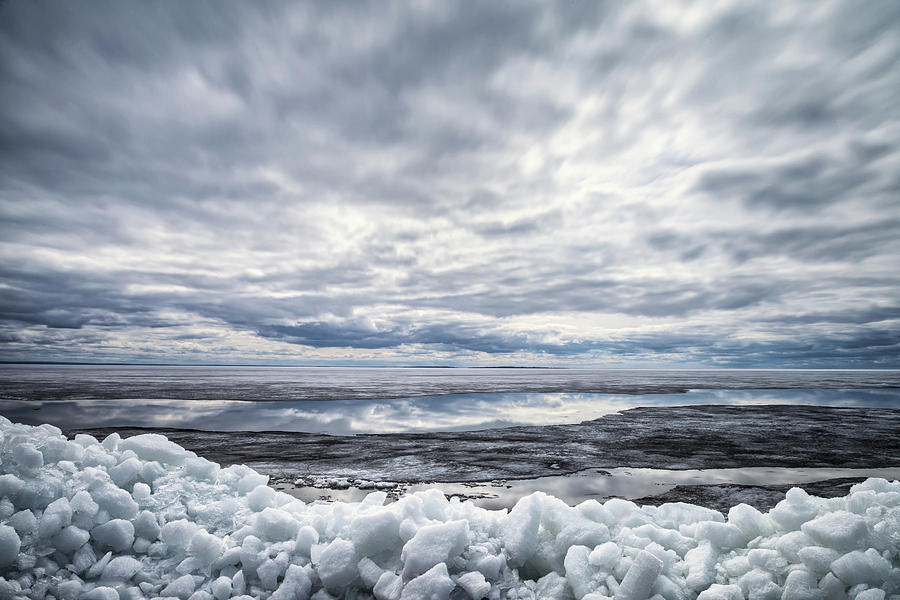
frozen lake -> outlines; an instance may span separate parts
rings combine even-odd
[[[695,500],[711,505],[748,499],[762,503],[784,491],[780,486],[829,479],[839,482],[821,489],[842,492],[843,479],[890,474],[900,465],[900,371],[608,370],[386,368],[341,368],[1,365],[0,370],[0,414],[21,423],[52,423],[69,432],[89,432],[100,438],[116,430],[127,436],[155,430],[202,456],[224,464],[247,463],[303,497],[347,498],[366,493],[368,482],[396,483],[401,490],[439,482],[447,493],[467,495],[486,505],[510,505],[516,498],[537,488],[570,500],[605,495]],[[491,480],[508,482],[497,488]]]
[[[900,408],[900,371],[626,370],[524,369],[208,367],[47,365],[0,365],[0,413],[15,421],[34,424],[48,422],[63,428],[108,427],[156,427],[224,431],[280,431],[337,434],[467,431],[524,425],[574,424],[632,408],[648,406],[788,404],[818,406]]]

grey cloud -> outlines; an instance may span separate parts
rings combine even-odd
[[[0,260],[0,322],[6,358],[127,355],[141,360],[204,350],[211,356],[280,357],[330,361],[329,348],[376,359],[412,346],[437,359],[484,354],[591,361],[596,356],[740,366],[893,365],[898,281],[888,267],[898,254],[898,84],[900,9],[889,0],[860,9],[849,1],[819,7],[747,4],[706,8],[693,22],[644,7],[601,2],[444,4],[372,3],[59,3],[8,1],[0,5]],[[629,328],[602,327],[622,319]]]

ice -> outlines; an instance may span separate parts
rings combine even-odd
[[[30,474],[36,473],[44,464],[43,454],[35,448],[34,444],[25,442],[14,446],[12,453],[12,458],[25,473]]]
[[[801,570],[797,570],[789,572],[783,587],[782,600],[822,600],[823,595],[821,591],[818,587],[816,579],[808,572]]]
[[[404,563],[403,575],[405,579],[424,573],[439,563],[443,563],[460,554],[468,544],[468,522],[461,520],[440,524],[424,526],[417,531],[414,537],[403,546],[401,557]]]
[[[19,533],[32,532],[37,526],[37,520],[32,511],[28,509],[14,513],[9,519],[9,525],[11,526]]]
[[[42,538],[48,538],[54,535],[70,524],[72,516],[72,510],[66,498],[60,498],[50,503],[44,511],[39,524],[38,535]]]
[[[642,507],[624,500],[589,501],[574,507],[540,492],[522,499],[509,511],[493,511],[448,498],[436,490],[407,495],[385,506],[386,494],[376,491],[360,503],[303,503],[266,486],[267,478],[242,465],[221,469],[158,436],[107,437],[102,445],[86,435],[69,442],[55,428],[33,428],[0,421],[0,597],[68,600],[177,598],[181,600],[224,600],[230,597],[277,600],[302,600],[338,598],[493,600],[518,599],[637,600],[897,600],[900,589],[900,482],[872,479],[852,487],[848,497],[823,500],[795,488],[767,515],[745,504],[730,508],[727,520],[717,511],[685,504]]]
[[[308,525],[303,525],[298,531],[295,542],[295,553],[302,556],[310,556],[310,550],[313,545],[318,543],[319,539],[319,534],[316,529]]]
[[[7,567],[15,562],[20,550],[21,542],[19,537],[14,528],[5,525],[0,525],[0,568]]]
[[[299,524],[291,514],[283,510],[272,508],[266,508],[256,516],[253,522],[256,530],[263,539],[274,541],[282,541],[294,538],[297,533],[299,528]]]
[[[588,557],[588,562],[592,565],[607,571],[613,569],[618,562],[621,556],[621,551],[616,543],[610,541],[595,547]]]
[[[108,547],[117,552],[122,552],[130,548],[134,541],[134,525],[129,521],[121,519],[113,519],[91,530],[91,537],[102,547]]]
[[[748,540],[746,536],[741,529],[734,525],[727,523],[722,523],[707,521],[697,524],[694,537],[698,540],[709,540],[712,545],[725,549],[744,546]]]
[[[224,553],[225,545],[223,541],[218,537],[209,533],[204,530],[200,530],[191,539],[188,548],[189,553],[193,557],[204,567],[209,567]]]
[[[457,583],[469,596],[473,600],[480,600],[488,596],[492,586],[486,581],[484,575],[476,571],[474,572],[468,572],[462,575],[457,579]]]
[[[224,600],[232,596],[232,582],[230,578],[226,576],[220,576],[213,581],[210,587],[211,592],[216,599],[217,600]]]
[[[264,484],[262,484],[255,487],[247,496],[247,504],[250,509],[257,512],[264,510],[266,508],[276,506],[276,491]]]
[[[413,579],[404,586],[400,600],[447,600],[455,585],[449,576],[446,563],[438,563],[424,573]]]
[[[797,553],[800,560],[809,571],[816,573],[824,573],[829,571],[831,563],[840,557],[840,552],[831,548],[816,546],[807,546],[800,549]]]
[[[133,457],[129,457],[117,465],[108,469],[108,473],[112,481],[120,488],[124,488],[134,481],[140,473],[143,466],[140,460]]]
[[[89,532],[74,525],[70,525],[61,530],[53,539],[53,543],[57,550],[66,554],[72,553],[82,547],[90,538]]]
[[[306,571],[298,565],[291,564],[287,569],[283,582],[270,598],[270,600],[306,600],[312,587],[312,583]],[[220,596],[215,596],[220,600]]]
[[[385,572],[379,579],[373,589],[373,594],[377,600],[400,600],[403,588],[403,582],[400,576],[390,572]]]
[[[120,600],[120,596],[116,589],[108,586],[99,586],[81,596],[82,600]]]
[[[167,545],[170,550],[181,551],[185,551],[188,547],[193,537],[199,530],[199,526],[193,522],[183,519],[179,519],[165,524],[161,529],[160,534],[161,540]]]
[[[195,583],[193,577],[190,575],[184,575],[169,583],[162,591],[160,595],[180,598],[182,600],[187,600],[193,592],[195,588]]]
[[[121,556],[112,559],[104,568],[101,575],[101,579],[106,581],[115,580],[123,582],[132,578],[141,569],[141,563],[130,556]]]
[[[357,556],[352,542],[337,538],[326,547],[319,558],[318,565],[318,575],[326,589],[340,591],[357,577],[359,557]]]
[[[505,542],[505,547],[510,566],[521,566],[533,555],[537,547],[537,535],[540,522],[542,493],[534,493],[520,500],[504,520],[502,524],[502,536]]]
[[[646,600],[650,595],[651,590],[663,568],[663,561],[647,551],[641,551],[635,558],[615,593],[615,600]]]
[[[158,434],[143,434],[128,438],[119,444],[121,450],[132,450],[137,457],[144,461],[156,461],[162,464],[177,466],[183,465],[188,455],[187,451],[163,436]]]
[[[401,544],[399,533],[399,522],[395,513],[388,511],[370,511],[357,516],[350,524],[350,536],[359,553],[363,555],[374,555]]]
[[[831,565],[831,571],[846,584],[850,586],[863,583],[876,585],[886,579],[891,568],[891,564],[875,550],[870,548],[864,552],[859,550],[848,553],[835,560]]]
[[[703,591],[697,596],[697,600],[744,600],[744,596],[739,586],[734,585],[712,584],[710,587]]]
[[[801,530],[814,541],[824,546],[839,549],[851,550],[861,547],[865,544],[868,533],[866,522],[861,516],[845,511],[837,511],[805,523],[801,526]]]

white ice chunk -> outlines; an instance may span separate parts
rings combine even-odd
[[[303,525],[298,531],[295,544],[295,552],[302,556],[310,556],[311,547],[319,542],[319,533],[314,527],[307,525]]]
[[[795,570],[788,574],[783,587],[782,600],[822,600],[823,595],[817,584],[816,580],[812,575],[805,571],[801,570]]]
[[[293,564],[288,566],[283,581],[276,591],[270,596],[270,600],[307,600],[310,591],[312,587],[312,583],[305,569],[297,565]]]
[[[800,549],[797,554],[800,560],[811,572],[818,573],[824,573],[829,571],[831,563],[838,559],[841,553],[836,550],[819,546],[807,546]]]
[[[769,512],[769,516],[782,531],[794,531],[800,529],[801,525],[815,517],[818,511],[817,507],[806,492],[799,488],[792,488],[787,492],[785,500],[781,501]]]
[[[772,534],[774,530],[771,519],[752,506],[745,504],[739,504],[729,509],[728,516],[728,522],[741,530],[748,540],[754,539],[759,536],[767,536]]]
[[[240,478],[237,483],[236,487],[237,491],[243,494],[246,494],[259,486],[266,486],[269,480],[268,476],[259,474],[254,471],[251,471]]]
[[[24,484],[22,480],[13,474],[8,473],[6,474],[0,475],[0,497],[14,498],[18,495]]]
[[[872,548],[864,552],[859,550],[848,553],[835,560],[831,565],[831,571],[839,578],[848,585],[854,585],[864,583],[876,585],[886,578],[891,569],[891,564]]]
[[[610,541],[597,546],[591,552],[588,558],[588,562],[592,565],[607,571],[610,571],[618,562],[621,556],[621,552],[618,546],[615,542]]]
[[[120,488],[124,488],[129,484],[136,480],[141,471],[143,466],[140,460],[131,456],[115,466],[108,469],[108,473],[113,482]]]
[[[41,538],[48,538],[53,536],[71,523],[72,514],[72,510],[66,498],[60,498],[50,503],[44,511],[40,521],[38,532]]]
[[[394,512],[381,510],[364,513],[353,519],[350,526],[350,532],[351,538],[359,553],[363,555],[373,555],[388,549],[399,546],[401,542],[399,535],[399,520]]]
[[[709,540],[713,546],[726,549],[740,547],[746,544],[747,537],[740,528],[732,524],[706,521],[706,522],[697,523],[694,536],[698,541]]]
[[[214,563],[223,553],[225,549],[225,544],[220,538],[201,529],[192,537],[188,547],[189,554],[193,557],[204,567],[208,567]]]
[[[0,525],[0,568],[5,568],[12,564],[16,561],[21,545],[21,541],[15,530],[11,527],[4,525]]]
[[[76,492],[70,501],[70,506],[76,515],[84,516],[89,518],[93,518],[99,510],[99,506],[93,499],[90,493],[85,490],[81,490]]]
[[[697,600],[745,600],[741,588],[736,585],[712,584],[709,588],[703,591],[697,596]]]
[[[564,559],[565,577],[575,596],[575,598],[579,600],[594,590],[594,576],[597,570],[589,564],[589,557],[591,550],[585,546],[578,545],[569,548]]]
[[[374,561],[367,557],[363,557],[358,563],[357,566],[359,573],[361,579],[366,588],[373,588],[382,575],[385,571],[374,562]]]
[[[215,463],[200,457],[189,456],[185,461],[184,467],[184,471],[186,475],[200,481],[205,481],[212,482],[216,481],[217,474],[219,470],[219,466]]]
[[[187,456],[187,451],[164,436],[150,433],[138,435],[125,439],[119,443],[119,450],[132,450],[139,459],[146,461],[154,461],[175,466],[183,465]]]
[[[22,511],[17,512],[10,517],[9,521],[9,525],[13,527],[20,534],[33,531],[37,526],[38,521],[30,509],[27,509]]]
[[[25,442],[14,446],[12,452],[13,460],[19,465],[22,470],[28,474],[35,474],[44,464],[43,454],[35,448],[34,444]]]
[[[62,553],[67,554],[76,551],[88,541],[90,537],[89,532],[74,525],[63,528],[59,533],[54,536],[53,541],[55,548]]]
[[[276,491],[267,485],[263,484],[255,487],[247,496],[247,506],[253,511],[258,512],[269,507],[274,507],[277,505],[276,498]]]
[[[849,512],[837,511],[804,523],[800,528],[809,538],[823,546],[834,548],[840,550],[851,550],[863,547],[867,540],[868,534],[865,520],[860,516]]]
[[[401,600],[447,600],[455,585],[449,576],[446,564],[439,563],[406,584],[401,595]]]
[[[96,502],[100,510],[106,511],[110,517],[124,519],[133,519],[138,513],[139,508],[129,492],[113,485],[108,484],[91,491],[91,496],[94,502]]]
[[[199,527],[194,523],[185,519],[179,519],[174,521],[167,523],[161,528],[160,535],[160,539],[172,550],[184,552],[188,547],[193,536],[199,531]]]
[[[141,563],[135,559],[129,556],[119,556],[111,559],[109,563],[103,568],[101,579],[106,581],[115,580],[122,582],[130,580],[141,568]]]
[[[135,535],[154,542],[159,536],[161,529],[157,521],[155,514],[146,510],[140,513],[134,521]]]
[[[275,541],[281,541],[291,539],[296,535],[299,528],[299,524],[290,513],[276,508],[266,508],[257,514],[254,521],[256,530],[264,539]]]
[[[116,589],[108,586],[99,586],[89,591],[81,596],[81,600],[120,600],[120,596]]]
[[[91,530],[91,537],[95,540],[102,546],[107,546],[118,552],[122,552],[130,548],[134,541],[134,527],[131,522],[121,519],[113,519]]]
[[[326,547],[319,558],[318,571],[319,577],[326,588],[335,591],[340,591],[357,577],[358,573],[357,565],[359,558],[356,554],[353,544],[349,541],[341,539],[335,539]]]
[[[232,582],[230,578],[225,576],[221,576],[212,582],[210,589],[214,597],[218,600],[225,600],[232,596]]]
[[[150,498],[151,494],[151,490],[150,486],[143,482],[138,482],[134,484],[132,494],[133,499],[137,502],[140,503]]]
[[[637,555],[615,594],[615,600],[646,600],[650,595],[651,590],[663,568],[663,562],[648,551],[641,551]]]
[[[489,595],[491,590],[491,586],[480,572],[468,572],[462,575],[457,579],[457,583],[469,596],[473,600],[481,600]]]
[[[515,567],[521,566],[535,553],[538,541],[537,536],[542,512],[541,503],[542,494],[535,493],[519,500],[502,522],[502,537],[510,566]]]
[[[162,596],[167,596],[180,598],[182,600],[187,600],[194,591],[195,589],[195,583],[193,577],[190,575],[183,575],[168,584],[162,591]]]
[[[57,584],[56,589],[56,595],[61,600],[75,600],[81,592],[83,585],[79,580],[66,580]]]
[[[856,595],[855,600],[884,600],[886,595],[885,591],[881,589],[870,588],[862,591]]]
[[[468,523],[462,519],[439,524],[424,526],[417,531],[414,537],[403,546],[401,553],[401,559],[404,563],[403,570],[403,578],[407,579],[423,573],[435,566],[459,555],[465,548],[468,542]]]
[[[391,572],[385,572],[379,579],[373,590],[376,600],[400,600],[403,588],[403,582],[401,577]]]

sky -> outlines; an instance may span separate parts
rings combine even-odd
[[[4,0],[0,13],[0,360],[249,364],[397,364],[655,367],[899,368],[900,361],[900,3],[895,0],[751,2],[518,2],[40,2]]]

